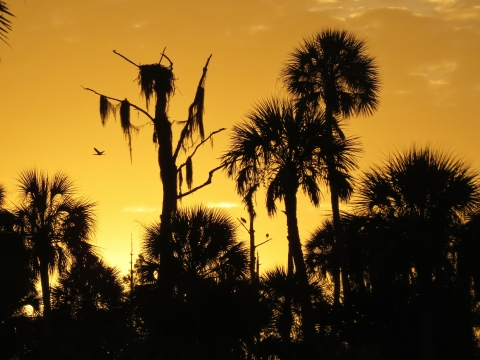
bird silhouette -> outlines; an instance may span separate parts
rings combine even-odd
[[[92,155],[105,155],[104,152],[106,151],[100,151],[96,148],[94,146],[94,149],[96,153]]]

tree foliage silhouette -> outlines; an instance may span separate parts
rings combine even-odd
[[[261,322],[267,322],[259,311],[251,290],[248,275],[248,258],[247,251],[243,244],[236,239],[236,225],[226,213],[217,209],[209,209],[203,206],[184,209],[180,208],[172,215],[172,226],[175,269],[175,293],[174,300],[167,311],[161,311],[157,306],[164,303],[157,296],[155,290],[157,284],[155,277],[160,276],[159,247],[162,237],[160,224],[156,223],[147,227],[141,259],[137,266],[140,284],[136,289],[136,302],[147,342],[142,351],[146,354],[160,353],[163,358],[199,358],[226,359],[245,358],[245,348],[252,346],[254,335],[261,329]]]
[[[326,170],[324,159],[324,142],[325,120],[323,113],[312,108],[307,111],[298,111],[291,101],[273,98],[259,103],[247,115],[247,121],[234,127],[230,148],[222,157],[228,176],[235,179],[238,193],[242,194],[246,192],[251,184],[264,183],[267,188],[266,204],[269,215],[276,214],[276,200],[284,201],[288,232],[289,252],[295,266],[295,276],[299,286],[300,302],[302,309],[302,328],[306,341],[312,341],[315,333],[314,328],[307,276],[297,222],[297,192],[301,189],[310,199],[315,206],[320,202],[320,184]],[[354,147],[355,139],[347,139],[334,144],[340,160],[349,159],[348,155]]]
[[[374,167],[363,175],[357,201],[360,213],[370,219],[370,225],[364,228],[375,247],[372,256],[376,256],[371,269],[372,288],[386,285],[385,279],[389,279],[389,283],[402,281],[406,285],[413,286],[415,301],[418,307],[418,324],[419,348],[424,358],[432,358],[456,348],[445,333],[450,331],[442,324],[438,323],[438,319],[450,312],[457,313],[457,304],[467,298],[467,312],[472,312],[468,305],[471,300],[471,281],[472,272],[468,271],[466,277],[467,286],[460,286],[461,281],[465,281],[463,268],[469,241],[462,234],[471,215],[478,212],[480,203],[480,185],[478,174],[470,169],[466,163],[444,152],[427,147],[414,147],[403,152],[398,151],[388,158],[383,165]],[[474,339],[471,326],[469,335],[460,327],[465,339]],[[456,349],[459,354],[467,349]]]
[[[33,169],[21,173],[19,179],[20,202],[14,212],[18,222],[19,231],[24,240],[31,257],[29,266],[40,276],[43,304],[43,314],[45,326],[45,335],[47,342],[51,340],[52,323],[51,316],[50,275],[56,271],[61,274],[67,269],[75,251],[79,250],[85,242],[89,241],[94,229],[95,221],[93,210],[95,204],[83,198],[76,199],[74,185],[67,175],[60,173],[50,176],[37,170]]]

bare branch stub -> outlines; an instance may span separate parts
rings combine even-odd
[[[117,55],[121,57],[127,61],[134,65],[135,65],[138,69],[139,65],[135,63],[123,55],[119,53],[115,50],[112,51]]]
[[[163,59],[164,58],[165,58],[169,61],[170,65],[169,68],[172,69],[173,69],[173,63],[169,57],[165,54],[166,47],[165,47],[162,52],[161,57],[159,61],[159,65]]]

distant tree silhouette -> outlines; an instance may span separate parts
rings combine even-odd
[[[0,1],[0,40],[8,44],[7,42],[8,38],[7,34],[11,31],[12,27],[10,19],[7,16],[12,17],[14,16],[9,10],[7,3],[4,1]]]
[[[282,72],[282,77],[288,91],[296,97],[299,109],[312,107],[316,108],[321,107],[325,113],[326,138],[332,143],[346,138],[341,127],[343,121],[354,114],[370,115],[378,108],[378,102],[379,82],[377,68],[374,59],[366,54],[366,43],[347,31],[326,29],[304,40],[302,45],[294,49]],[[348,173],[357,166],[353,160],[348,168],[341,167],[331,145],[325,145],[325,157],[327,164],[327,181],[330,189],[334,229],[340,228],[340,219],[339,200],[348,200],[352,190]],[[344,273],[342,281],[345,298],[349,288],[344,245],[339,232],[335,231],[338,250],[334,251],[339,257],[340,267]],[[338,305],[340,294],[340,273],[334,273],[335,287],[334,300]]]
[[[58,280],[58,284],[52,288],[52,309],[55,328],[55,342],[60,353],[76,353],[77,357],[88,358],[119,358],[129,342],[128,318],[124,299],[125,295],[119,274],[119,270],[108,266],[88,248],[89,244],[85,244],[84,249],[76,254],[72,267],[64,272]]]
[[[208,179],[202,184],[193,188],[193,170],[192,159],[198,148],[208,140],[216,133],[224,130],[223,128],[213,132],[205,138],[203,121],[204,107],[205,85],[207,70],[211,56],[208,58],[198,85],[195,97],[188,110],[187,120],[177,122],[183,125],[178,141],[174,145],[172,126],[174,122],[169,120],[168,113],[169,98],[175,93],[175,77],[173,71],[173,63],[163,52],[158,63],[142,65],[136,64],[114,50],[114,53],[120,56],[138,68],[139,72],[137,80],[140,87],[140,93],[145,97],[147,110],[143,110],[126,99],[122,100],[104,95],[89,88],[85,89],[100,95],[100,113],[102,124],[105,125],[108,117],[118,111],[120,115],[120,123],[132,157],[131,137],[133,132],[138,132],[140,128],[132,124],[130,120],[130,112],[132,108],[144,114],[153,124],[153,141],[158,147],[158,161],[163,191],[163,198],[161,219],[162,233],[165,239],[161,244],[160,252],[162,257],[160,282],[164,285],[168,292],[172,292],[172,276],[170,266],[173,262],[171,244],[170,218],[177,208],[177,201],[210,183],[214,172],[220,169],[220,166],[210,171]],[[153,117],[148,112],[151,99],[155,99],[155,113]],[[185,152],[186,161],[177,165],[178,158],[182,151]],[[188,192],[182,193],[183,178],[187,181]],[[161,61],[166,61],[169,65],[163,65]]]
[[[51,340],[52,322],[51,315],[50,274],[57,270],[60,275],[66,270],[74,254],[84,243],[89,241],[94,228],[95,220],[93,211],[94,203],[82,198],[76,199],[74,185],[65,173],[57,173],[52,177],[37,170],[33,169],[21,173],[19,179],[20,200],[14,212],[18,225],[18,230],[24,241],[30,255],[30,265],[33,271],[39,275],[42,292],[45,335],[47,342]]]
[[[31,347],[32,322],[25,310],[25,305],[30,305],[37,314],[39,310],[39,298],[35,286],[36,277],[29,265],[30,251],[26,248],[21,236],[16,230],[15,215],[4,207],[6,190],[0,183],[0,287],[1,291],[0,302],[0,336],[2,340],[0,344],[0,352],[1,356],[8,359],[20,356]]]
[[[463,341],[470,341],[470,349],[458,347],[458,341],[451,341],[448,326],[454,326],[447,321],[452,313],[457,314],[458,303],[466,298],[467,314],[471,308],[471,289],[473,269],[466,266],[468,254],[465,250],[469,248],[475,249],[478,236],[474,241],[463,238],[462,234],[470,214],[477,212],[480,201],[480,185],[478,174],[470,169],[466,163],[444,152],[425,147],[413,147],[408,151],[394,153],[383,165],[374,167],[363,175],[358,196],[359,213],[370,219],[371,226],[363,226],[375,247],[371,248],[372,256],[370,274],[373,292],[389,284],[402,282],[414,289],[413,301],[417,306],[419,346],[422,359],[461,354],[463,358],[471,358],[473,335],[471,325],[469,332],[457,327],[463,334]],[[468,285],[460,285],[466,281]]]
[[[266,206],[269,214],[274,215],[277,209],[276,200],[285,201],[285,212],[287,219],[289,250],[289,262],[292,258],[295,266],[295,277],[298,285],[302,315],[302,328],[304,339],[311,344],[315,333],[309,291],[308,281],[297,222],[297,193],[300,188],[310,199],[314,205],[318,205],[320,200],[320,183],[326,170],[323,159],[325,120],[322,113],[313,109],[299,112],[291,101],[274,98],[259,103],[247,115],[247,119],[244,123],[234,126],[230,149],[222,157],[228,176],[235,179],[238,193],[244,193],[253,183],[264,183],[267,188]],[[346,139],[335,144],[341,161],[351,150],[354,140]]]
[[[254,335],[259,332],[262,322],[268,322],[259,313],[258,306],[255,302],[248,278],[248,260],[247,251],[243,245],[236,240],[236,226],[232,219],[222,211],[201,206],[196,208],[179,209],[173,214],[172,221],[175,267],[175,292],[174,301],[166,312],[158,309],[158,304],[163,304],[154,290],[157,285],[155,278],[160,272],[159,256],[162,228],[158,223],[147,227],[141,260],[137,267],[140,283],[136,288],[135,299],[142,325],[141,331],[146,333],[147,343],[140,351],[146,356],[159,353],[164,359],[183,358],[233,359],[245,358],[245,348],[252,346]]]

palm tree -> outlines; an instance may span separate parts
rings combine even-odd
[[[50,341],[51,328],[50,274],[56,271],[61,274],[67,269],[72,256],[84,243],[89,241],[95,224],[95,217],[93,211],[94,203],[83,198],[75,199],[75,189],[73,184],[66,174],[58,173],[51,177],[34,169],[21,172],[19,179],[20,202],[15,211],[18,223],[19,230],[31,254],[31,267],[40,276],[43,304],[43,314],[45,326],[45,340]]]
[[[374,167],[363,175],[357,201],[362,215],[375,219],[376,227],[371,229],[371,236],[381,231],[384,241],[393,242],[389,249],[396,248],[389,265],[398,269],[393,278],[401,278],[406,271],[408,283],[413,283],[418,297],[420,346],[423,358],[433,358],[439,333],[442,328],[433,324],[440,315],[438,308],[442,308],[445,314],[450,312],[450,305],[442,304],[443,298],[437,294],[444,293],[463,272],[461,267],[466,251],[459,253],[458,249],[465,248],[465,243],[459,236],[471,214],[477,211],[480,204],[480,181],[477,173],[471,170],[466,163],[442,151],[435,151],[428,147],[414,147],[407,151],[394,153],[382,166]],[[465,292],[470,296],[470,285]],[[376,264],[382,257],[376,256]]]
[[[168,311],[157,311],[158,306],[163,304],[154,289],[158,284],[156,278],[161,275],[159,260],[162,227],[158,222],[147,227],[142,249],[141,261],[136,269],[141,283],[136,289],[136,301],[148,335],[152,340],[152,346],[159,343],[158,338],[162,339],[159,351],[166,358],[234,358],[232,354],[244,353],[245,347],[251,346],[255,335],[260,331],[262,322],[266,322],[258,313],[258,307],[252,295],[248,272],[248,252],[244,245],[237,240],[237,226],[231,217],[223,211],[202,206],[188,208],[180,208],[173,214],[171,226],[173,236],[174,280],[175,297],[173,302],[169,303]]]
[[[7,42],[8,38],[7,35],[9,31],[11,31],[12,28],[10,19],[5,16],[6,15],[12,17],[14,16],[9,10],[7,3],[3,1],[0,1],[0,40],[8,44]]]
[[[299,108],[307,107],[322,107],[325,113],[326,137],[327,141],[331,143],[346,138],[340,126],[344,120],[353,115],[371,115],[378,107],[379,82],[377,68],[374,59],[366,54],[366,45],[364,41],[358,39],[350,32],[330,29],[326,29],[304,40],[302,45],[294,49],[281,75],[288,91],[296,97]],[[327,181],[330,189],[332,208],[333,222],[343,276],[342,283],[345,298],[349,289],[344,246],[339,229],[340,225],[340,219],[339,200],[348,200],[350,193],[342,191],[337,174],[338,168],[337,154],[333,150],[332,146],[326,145],[324,150],[327,164]],[[340,289],[339,275],[336,275],[334,301],[339,303]]]
[[[325,120],[322,112],[313,109],[303,112],[297,111],[292,101],[273,98],[259,103],[247,115],[247,121],[234,127],[230,150],[222,156],[222,163],[226,168],[228,176],[235,179],[238,193],[244,194],[252,184],[263,183],[267,188],[266,204],[269,215],[274,215],[277,209],[276,200],[284,201],[287,221],[289,252],[289,263],[292,258],[295,268],[295,276],[299,286],[300,301],[302,312],[302,327],[303,335],[307,343],[311,341],[315,333],[309,292],[308,281],[298,227],[297,216],[297,192],[301,189],[310,199],[315,206],[320,203],[320,183],[324,178],[325,166],[323,159]],[[346,166],[345,162],[355,145],[355,139],[345,139],[345,141],[334,143],[342,166]]]

